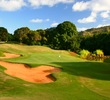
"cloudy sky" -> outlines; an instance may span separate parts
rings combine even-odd
[[[26,27],[26,26],[33,30],[39,29],[43,29],[57,26],[58,24],[63,22],[64,21],[70,21],[75,24],[78,30],[78,31],[88,29],[86,28],[100,27],[106,25],[110,25],[110,0],[0,0],[0,27],[4,27],[7,28],[10,33],[12,33],[18,28],[22,27]]]

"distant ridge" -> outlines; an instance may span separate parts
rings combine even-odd
[[[105,26],[97,28],[94,28],[88,29],[84,31],[79,32],[79,35],[84,35],[82,36],[90,35],[91,36],[95,34],[98,34],[106,32],[110,32],[110,24],[109,26]]]

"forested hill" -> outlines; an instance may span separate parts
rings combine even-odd
[[[79,34],[84,36],[89,35],[99,34],[102,33],[106,33],[110,32],[110,26],[103,26],[105,27],[95,28],[87,29],[87,30],[79,32]]]

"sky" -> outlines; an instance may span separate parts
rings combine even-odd
[[[59,24],[65,21],[70,21],[74,24],[76,25],[78,31],[82,31],[91,28],[95,28],[99,27],[106,26],[110,25],[110,0],[0,0],[0,27],[5,27],[8,31],[8,32],[13,34],[16,29],[23,27],[29,27],[31,30],[44,29],[52,27],[56,27]]]

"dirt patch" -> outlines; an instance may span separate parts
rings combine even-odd
[[[71,56],[76,56],[78,54],[74,52],[69,52]]]
[[[28,66],[24,64],[18,64],[12,63],[1,61],[0,60],[0,65],[6,68],[8,70],[5,70],[5,74],[6,72],[7,74],[12,76],[15,77],[22,79],[29,82],[38,83],[47,83],[54,82],[55,80],[54,76],[53,78],[51,74],[55,72],[59,72],[60,70],[59,68],[55,68],[50,66],[41,66],[33,68],[31,68]],[[17,57],[19,56],[17,54],[15,57],[15,54],[8,54],[8,56],[5,52],[6,58],[14,57],[12,58]]]
[[[15,98],[7,97],[0,97],[0,100],[15,100]]]

